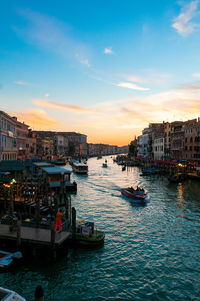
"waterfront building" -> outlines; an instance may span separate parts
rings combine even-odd
[[[143,134],[138,137],[138,156],[143,156],[141,157],[147,158],[148,156],[148,149],[149,137],[149,133],[148,133],[144,130],[143,129]]]
[[[79,157],[87,157],[87,137],[86,135],[74,132],[60,132],[57,134],[61,134],[68,139],[68,154],[72,156]]]
[[[60,134],[56,134],[54,137],[54,155],[57,156],[67,155],[68,153],[69,146],[68,139],[68,138]]]
[[[200,162],[200,118],[192,120],[186,122],[185,124],[184,131],[184,158],[185,160],[194,161]]]
[[[97,144],[89,143],[87,144],[88,152],[88,156],[92,156],[107,155],[112,155],[120,153],[127,153],[128,151],[128,146],[119,147],[115,145],[101,144]]]
[[[19,122],[16,117],[13,117],[16,123],[16,136],[17,154],[17,159],[23,161],[29,158],[30,156],[29,150],[30,152],[29,145],[29,126],[27,125],[23,122]]]
[[[36,134],[34,133],[33,132],[30,128],[28,134],[28,145],[29,149],[28,154],[29,154],[29,158],[33,158],[36,157],[36,147],[37,143]]]
[[[171,123],[167,122],[163,122],[164,124],[164,143],[165,141],[164,148],[164,159],[170,159],[170,153],[171,137]]]
[[[17,152],[16,135],[16,121],[10,116],[6,113],[2,111],[0,111],[0,161],[3,160],[16,160],[17,156]]]
[[[165,141],[164,137],[159,137],[161,138],[156,138],[154,139],[152,144],[153,152],[153,156],[154,160],[163,160],[164,158],[164,149]]]
[[[33,135],[34,133],[36,136],[36,155],[42,160],[51,160],[54,154],[54,137],[55,133],[50,131],[33,131]]]
[[[171,135],[170,139],[171,139],[170,151],[171,159],[178,160],[183,160],[184,158],[184,122],[182,121],[176,121],[171,123]]]

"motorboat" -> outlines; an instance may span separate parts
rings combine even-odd
[[[14,291],[0,287],[0,301],[26,301],[26,299],[21,296]]]
[[[144,190],[138,190],[131,187],[127,187],[129,188],[122,188],[121,190],[121,194],[131,199],[132,199],[133,202],[140,204],[145,204],[147,201],[147,196]]]
[[[154,168],[146,168],[148,169],[144,169],[142,172],[141,176],[152,175],[158,174],[159,172],[159,170],[157,170]]]
[[[12,253],[0,250],[0,269],[4,269],[8,268],[17,261],[23,257],[21,252],[17,251],[19,252]]]
[[[77,173],[78,174],[87,174],[88,172],[88,166],[86,162],[83,162],[73,161],[72,168],[73,172]]]
[[[76,233],[74,239],[72,236],[72,232],[70,235],[70,240],[74,245],[83,247],[92,248],[102,247],[104,243],[105,237],[105,233],[102,231],[97,230],[94,226],[94,222],[90,222],[82,220],[78,221],[76,221]]]

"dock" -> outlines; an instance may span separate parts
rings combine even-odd
[[[21,242],[35,244],[43,246],[46,245],[50,245],[51,243],[51,230],[47,229],[24,227],[22,225],[21,230]],[[8,240],[17,241],[17,232],[11,232],[9,229],[9,225],[0,224],[0,240]],[[61,245],[66,241],[67,241],[70,235],[70,232],[62,231],[64,232],[59,233],[55,233],[55,247],[57,247]]]

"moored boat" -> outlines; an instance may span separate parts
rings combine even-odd
[[[5,301],[10,301],[14,300],[19,301],[25,301],[27,300],[15,292],[11,290],[0,287],[0,300]]]
[[[94,222],[78,221],[76,223],[76,232],[73,238],[72,232],[70,235],[70,239],[73,244],[77,246],[92,248],[102,247],[104,243],[105,237],[105,233],[96,229],[94,229]]]
[[[0,269],[4,269],[8,268],[16,261],[22,258],[22,254],[21,252],[9,253],[11,252],[2,251],[1,249],[0,254]]]
[[[136,190],[131,187],[127,188],[122,188],[121,190],[121,194],[131,199],[135,202],[141,204],[145,204],[147,201],[147,196],[144,190]]]

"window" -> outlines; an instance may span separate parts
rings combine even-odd
[[[192,135],[190,138],[190,141],[192,144],[193,140]]]

